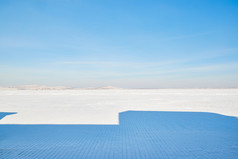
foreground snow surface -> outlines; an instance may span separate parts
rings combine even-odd
[[[128,111],[119,114],[120,125],[0,125],[0,158],[5,159],[161,159],[237,159],[238,153],[238,122],[237,118],[212,113],[194,112],[173,112],[151,111]],[[0,118],[8,114],[0,113]]]
[[[108,90],[40,91],[0,91],[0,159],[159,159],[237,159],[238,153],[238,112],[237,108],[238,104],[237,100],[238,90],[234,89],[228,90],[223,89],[215,90],[210,89],[204,90],[199,89],[195,90],[183,90]],[[127,110],[138,110],[136,111],[125,111]]]
[[[198,112],[211,112],[231,116],[238,116],[238,89],[150,89],[132,90],[57,90],[53,91],[35,90],[26,90],[0,91],[0,112],[15,112],[18,114],[10,115],[0,120],[0,124],[118,124],[118,113],[129,110],[163,111],[175,111]]]

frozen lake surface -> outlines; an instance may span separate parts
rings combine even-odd
[[[236,159],[238,155],[238,89],[187,89],[181,90],[163,89],[161,90],[84,90],[50,91],[0,91],[0,159],[75,159],[156,159],[160,158],[165,159],[186,159],[190,158],[199,159]]]
[[[0,112],[17,112],[17,115],[12,115],[0,120],[0,124],[118,124],[118,116],[119,112],[130,110],[161,111],[167,111],[208,112],[217,113],[230,116],[238,116],[238,89],[155,89],[153,90],[146,89],[142,90],[73,90],[51,91],[31,91],[27,90],[7,91],[0,91]]]

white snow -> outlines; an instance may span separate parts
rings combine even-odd
[[[231,116],[238,116],[238,89],[132,89],[112,90],[107,90],[0,90],[0,112],[17,112],[17,114],[7,116],[0,121],[0,124],[118,124],[118,113],[129,110],[165,111],[175,111],[198,112],[211,112]]]

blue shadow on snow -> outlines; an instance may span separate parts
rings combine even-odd
[[[0,112],[0,120],[4,118],[5,116],[10,115],[17,114],[17,112]]]
[[[192,159],[202,159],[206,158],[213,159],[217,158],[226,159],[236,159],[238,155],[238,122],[237,118],[212,113],[196,112],[172,112],[150,111],[126,111],[119,114],[119,125],[0,125],[0,158],[9,159],[13,158],[22,159],[112,159]],[[2,112],[0,118],[6,116],[6,113]]]

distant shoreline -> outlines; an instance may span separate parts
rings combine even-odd
[[[150,90],[167,89],[201,89],[238,89],[237,87],[218,88],[200,87],[202,88],[181,88],[161,88],[123,88],[111,86],[99,87],[92,87],[84,88],[74,87],[56,86],[51,86],[33,85],[23,85],[19,86],[0,86],[0,90]]]

